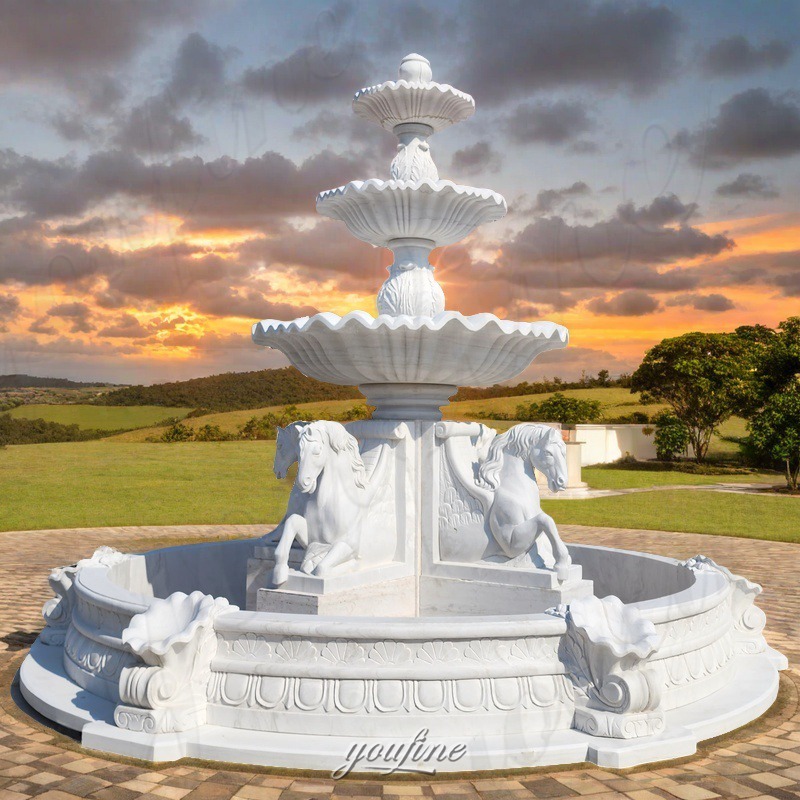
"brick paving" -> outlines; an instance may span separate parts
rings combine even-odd
[[[40,608],[49,595],[46,579],[49,569],[87,556],[102,543],[124,550],[140,551],[185,541],[260,534],[259,526],[188,526],[169,528],[118,528],[0,533],[0,562],[4,575],[0,599],[0,800],[95,798],[99,800],[232,800],[326,800],[330,798],[406,800],[427,796],[442,800],[515,800],[588,796],[598,800],[620,796],[637,800],[706,800],[710,798],[800,798],[800,547],[791,544],[691,534],[564,526],[560,528],[566,540],[646,551],[681,558],[703,553],[766,587],[758,602],[768,615],[767,639],[789,657],[791,668],[783,674],[779,698],[774,707],[751,726],[702,745],[695,756],[680,761],[621,771],[602,769],[592,765],[479,776],[455,776],[438,779],[344,780],[336,782],[321,776],[184,760],[168,766],[107,757],[82,750],[76,741],[32,720],[15,706],[8,693],[15,672],[42,624]]]

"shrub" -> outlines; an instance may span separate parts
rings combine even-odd
[[[179,442],[192,441],[194,438],[194,433],[193,429],[180,422],[177,422],[167,429],[162,436],[162,441],[167,442]]]
[[[788,488],[797,492],[800,479],[800,388],[792,387],[786,390],[778,392],[769,397],[762,410],[755,415],[749,424],[750,433],[749,443],[756,451],[768,456],[784,466]]]
[[[221,429],[219,425],[206,424],[196,429],[194,433],[194,440],[206,442],[213,441],[224,441],[231,440],[232,436]]]
[[[656,415],[653,420],[656,426],[654,441],[656,449],[657,458],[662,461],[671,461],[679,454],[686,453],[690,440],[690,433],[688,427],[670,411],[665,410]]]
[[[566,396],[558,392],[539,403],[524,404],[517,406],[517,419],[522,421],[559,422],[566,425],[589,423],[599,420],[601,416],[601,402],[593,400],[583,400]]]

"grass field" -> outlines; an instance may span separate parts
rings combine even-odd
[[[543,502],[542,506],[558,523],[690,532],[792,542],[800,542],[800,498],[792,497],[743,495],[705,491],[666,490],[653,492],[613,496],[580,501],[552,500]]]
[[[593,489],[612,489],[642,488],[675,485],[705,485],[723,483],[757,483],[769,485],[785,483],[783,475],[773,472],[756,472],[744,474],[716,475],[702,475],[673,471],[665,471],[618,469],[596,466],[598,467],[584,467],[581,471],[582,478]]]
[[[9,413],[16,418],[39,419],[68,425],[76,424],[83,429],[108,430],[126,430],[154,425],[172,417],[184,418],[192,409],[188,408],[167,408],[159,406],[99,406],[84,404],[58,405],[53,404],[27,404],[12,409]]]
[[[251,441],[163,444],[100,441],[74,443],[12,446],[0,451],[0,530],[135,525],[275,523],[283,516],[290,483],[277,481],[271,471],[275,442]],[[589,500],[547,501],[545,506],[558,522],[735,535],[800,542],[800,498],[667,490]],[[587,468],[584,475],[592,486],[614,487],[731,481],[740,476],[696,476],[687,474]],[[775,475],[762,479],[780,482]]]
[[[153,525],[223,523],[235,524],[277,522],[283,515],[290,484],[277,481],[272,473],[274,442],[247,442],[109,445],[105,440],[74,443],[11,446],[0,452],[0,530],[131,525]]]

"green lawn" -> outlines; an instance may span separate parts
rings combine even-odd
[[[53,404],[29,404],[16,407],[10,411],[11,416],[16,418],[39,419],[68,425],[76,424],[83,429],[108,430],[126,430],[151,426],[172,417],[184,418],[192,409],[188,408],[169,408],[158,406],[99,406],[84,404],[57,405]]]
[[[690,532],[792,542],[800,542],[800,498],[794,497],[744,495],[704,491],[663,491],[622,495],[578,501],[557,500],[543,501],[542,506],[558,523]]]
[[[75,443],[13,446],[0,451],[0,530],[133,525],[276,523],[284,513],[290,482],[277,482],[271,471],[275,442],[252,441],[164,444],[112,442],[105,440]],[[545,501],[545,506],[558,522],[621,527],[689,531],[800,542],[800,498],[670,490],[587,500]],[[588,468],[585,475],[594,486],[605,480],[606,485],[663,485],[663,481],[706,482],[728,481],[737,476],[695,476],[686,474]]]
[[[630,469],[615,469],[596,466],[594,467],[584,467],[581,472],[582,478],[593,489],[610,489],[641,488],[671,485],[702,485],[722,483],[748,483],[785,484],[785,479],[781,474],[774,472],[757,472],[745,474],[715,475],[702,475],[673,471],[636,470]]]
[[[102,440],[74,443],[10,446],[0,452],[0,530],[135,525],[205,524],[222,523],[236,524],[278,522],[283,515],[290,484],[277,481],[272,473],[274,442],[241,442],[158,444],[110,444]]]

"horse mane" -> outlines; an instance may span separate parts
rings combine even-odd
[[[366,468],[358,447],[358,441],[340,423],[325,421],[319,421],[310,424],[303,430],[302,435],[311,430],[318,430],[324,433],[330,447],[336,454],[346,453],[349,457],[356,485],[360,488],[366,488],[367,484]]]
[[[513,427],[495,438],[490,445],[487,457],[478,469],[477,484],[483,487],[496,490],[499,486],[499,474],[502,467],[505,452],[512,456],[523,457],[534,447],[538,446],[543,439],[554,439],[556,431],[548,426],[542,426],[530,424],[521,424]]]

